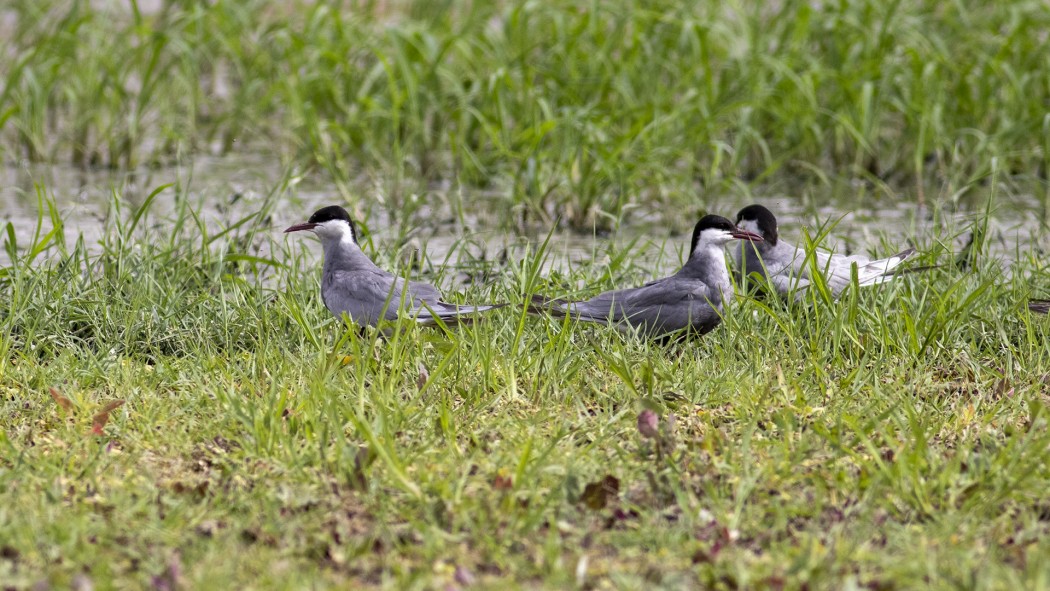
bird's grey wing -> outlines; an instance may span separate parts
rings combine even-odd
[[[775,272],[783,265],[775,259],[779,253],[777,249],[772,249],[764,244],[756,244],[746,240],[741,240],[726,249],[732,260],[732,268],[734,272],[740,272],[746,276],[755,273],[765,276],[769,272]]]
[[[322,290],[324,301],[329,310],[338,317],[345,313],[356,323],[374,326],[381,320],[394,321],[401,310],[417,322],[424,325],[436,324],[439,317],[445,324],[453,324],[461,315],[496,309],[503,305],[459,306],[443,302],[437,288],[428,283],[406,280],[379,269],[374,270],[336,271],[332,272]]]
[[[795,249],[791,265],[792,283],[795,290],[803,286],[807,287],[812,284],[814,277],[814,271],[819,274],[833,295],[838,297],[852,282],[852,268],[854,264],[858,264],[858,270],[862,269],[861,265],[866,264],[869,260],[861,255],[849,256],[831,253],[823,250],[815,250],[810,254],[803,248],[799,247]],[[870,278],[861,272],[858,276],[862,285]],[[796,300],[801,296],[796,295]]]
[[[852,282],[852,269],[856,264],[858,285],[862,287],[874,285],[892,280],[897,277],[891,272],[906,259],[915,253],[915,249],[909,249],[887,258],[873,260],[868,257],[861,255],[846,256],[842,255],[826,255],[822,267],[829,286],[836,295],[845,290]]]
[[[439,303],[442,296],[436,287],[428,283],[417,281],[407,281],[408,290],[412,303],[421,304],[424,302],[431,305]],[[398,277],[398,288],[403,289],[405,284],[405,279]]]
[[[909,248],[887,258],[868,261],[863,267],[868,271],[873,272],[877,272],[883,275],[889,274],[907,259],[917,252],[914,248]]]
[[[322,287],[322,297],[327,308],[337,317],[345,313],[357,324],[375,326],[380,319],[394,319],[396,315],[400,292],[393,276],[380,272],[374,272],[370,270],[336,270],[324,276]]]
[[[836,254],[821,250],[815,250],[810,258],[804,248],[792,246],[782,241],[762,260],[766,264],[769,281],[781,295],[794,294],[795,300],[803,297],[806,289],[812,285],[814,268],[821,275],[831,292],[836,296],[842,293],[852,282],[852,268],[856,264],[858,272],[858,284],[863,287],[891,280],[894,276],[888,273],[914,252],[912,248],[885,259],[873,260],[862,255],[849,256]]]
[[[461,305],[445,302],[437,288],[430,284],[413,281],[408,284],[412,300],[415,320],[422,325],[436,325],[439,318],[443,324],[450,325],[458,323],[464,316],[499,309],[507,304]]]
[[[781,272],[771,275],[768,279],[774,290],[779,294],[783,296],[791,296],[797,301],[804,297],[812,283],[809,279],[801,274],[794,273],[790,267],[785,267]]]
[[[721,307],[722,294],[715,292],[700,280],[670,277],[638,287],[605,292],[587,301],[560,304],[562,311],[581,320],[621,326],[625,323],[632,327],[642,327],[648,333],[663,333],[694,326],[704,332],[720,322],[720,312],[715,306]]]
[[[406,282],[403,278],[397,277],[380,269],[366,270],[336,270],[327,275],[322,286],[322,295],[326,306],[334,315],[341,316],[344,312],[356,323],[364,325],[376,325],[380,319],[395,320],[402,305],[408,310],[414,310],[422,307],[424,301],[431,301],[437,304],[440,300],[440,296],[435,287],[419,282]]]
[[[781,240],[774,247],[758,247],[742,240],[739,248],[745,257],[745,271],[748,276],[755,274],[765,278],[774,291],[784,297],[792,293],[797,300],[811,284],[805,262],[806,254],[804,250],[793,246]]]
[[[814,276],[814,270],[819,274],[833,295],[837,296],[851,284],[851,270],[853,263],[849,258],[843,255],[832,255],[822,252],[814,253],[814,258],[807,258],[804,251],[800,250],[792,266],[790,281],[784,284],[791,289],[796,290],[812,285]],[[796,294],[796,299],[800,298],[800,294]]]

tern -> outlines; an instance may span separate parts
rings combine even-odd
[[[763,241],[752,245],[744,243],[730,252],[734,260],[734,269],[739,269],[746,276],[756,273],[767,279],[772,287],[781,295],[788,295],[794,290],[797,298],[812,283],[811,269],[805,249],[793,246],[779,238],[776,218],[770,210],[760,205],[751,205],[740,210],[737,216],[737,224],[741,228],[761,236]],[[857,267],[858,286],[869,286],[895,279],[894,269],[914,253],[915,249],[910,248],[887,258],[874,260],[861,255],[849,256],[818,251],[814,253],[816,266],[834,296],[840,295],[852,282],[852,268]]]
[[[706,215],[694,227],[688,260],[678,272],[671,276],[656,280],[639,287],[604,292],[586,301],[549,300],[536,295],[529,310],[534,313],[547,312],[556,317],[569,316],[580,321],[611,325],[625,332],[636,332],[647,337],[660,337],[677,331],[690,330],[702,335],[715,328],[721,321],[723,309],[732,299],[733,290],[725,255],[724,245],[735,239],[761,242],[762,238],[756,234],[736,227],[731,221],[721,216]]]
[[[305,222],[290,226],[283,232],[311,231],[321,240],[324,258],[321,283],[321,297],[327,309],[339,319],[344,313],[357,325],[374,327],[381,321],[391,321],[406,317],[421,325],[428,326],[440,323],[451,326],[464,319],[464,315],[482,312],[499,308],[504,305],[458,305],[444,302],[437,288],[427,283],[405,280],[378,267],[360,248],[354,223],[347,211],[339,206],[333,205],[319,209]]]

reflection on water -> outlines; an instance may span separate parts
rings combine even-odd
[[[113,196],[118,194],[126,215],[160,185],[171,183],[188,190],[167,189],[153,205],[150,223],[159,224],[174,210],[177,193],[197,205],[205,223],[213,229],[225,227],[271,203],[269,221],[279,245],[283,228],[305,218],[320,205],[344,202],[335,186],[324,184],[320,174],[291,174],[274,159],[255,154],[195,158],[192,165],[121,172],[106,170],[85,171],[66,166],[0,167],[0,216],[12,223],[21,248],[31,239],[38,211],[37,187],[54,200],[65,222],[67,239],[82,235],[89,248],[99,243]],[[957,250],[977,213],[921,210],[913,204],[856,203],[857,197],[807,187],[805,200],[769,191],[762,197],[708,194],[689,212],[644,211],[643,206],[611,236],[605,238],[559,230],[550,238],[548,269],[602,264],[609,241],[618,246],[633,244],[636,265],[656,276],[678,267],[695,217],[705,210],[732,218],[741,206],[760,201],[777,214],[783,239],[799,244],[804,225],[811,233],[826,223],[835,224],[824,244],[841,252],[887,255],[918,242],[919,247],[952,239]],[[350,191],[358,201],[352,209],[370,233],[375,248],[393,249],[399,254],[424,250],[428,267],[458,267],[459,280],[480,279],[484,273],[482,261],[514,260],[546,238],[546,230],[537,226],[529,236],[510,232],[498,217],[508,211],[508,202],[492,192],[463,193],[460,201],[471,206],[454,216],[445,187],[425,191],[424,206],[416,207],[409,218],[393,220],[383,187],[364,179]],[[1035,198],[1011,196],[993,204],[990,252],[1008,264],[1019,253],[1043,253],[1048,246],[1042,207]],[[263,241],[252,255],[270,257],[269,245]],[[319,246],[304,246],[319,258]],[[9,263],[5,253],[0,252],[0,265]],[[753,195],[763,195],[762,189],[753,189]]]

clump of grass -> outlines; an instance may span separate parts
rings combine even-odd
[[[620,0],[581,7],[575,2],[495,2],[454,6],[422,0],[342,11],[323,3],[281,4],[265,1],[186,6],[168,3],[152,14],[105,5],[14,1],[8,55],[1,66],[0,129],[6,156],[116,166],[166,160],[180,151],[272,150],[321,167],[347,192],[363,170],[389,179],[391,209],[397,211],[417,180],[493,189],[520,221],[562,219],[574,229],[610,228],[641,205],[649,211],[692,204],[698,192],[711,195],[761,182],[864,180],[896,199],[958,194],[989,174],[993,166],[1042,196],[1047,156],[1045,141],[1047,88],[1045,31],[1050,17],[1038,2],[999,4],[900,2],[741,4]]]
[[[967,270],[951,265],[832,301],[816,298],[803,307],[745,298],[729,309],[723,326],[700,340],[666,348],[624,337],[611,329],[531,318],[515,307],[451,332],[407,330],[385,339],[343,330],[319,303],[315,248],[283,240],[264,214],[208,226],[184,186],[160,189],[138,209],[113,207],[100,248],[64,238],[60,216],[43,216],[36,237],[21,242],[0,276],[0,403],[7,422],[0,436],[0,573],[7,584],[65,586],[78,579],[137,586],[440,586],[511,579],[542,588],[584,585],[895,587],[923,578],[946,589],[963,580],[985,587],[1037,585],[1045,573],[1034,558],[1046,552],[1047,377],[1050,373],[1050,323],[1026,310],[1027,297],[1050,290],[1040,257],[1022,252],[1009,274],[985,256]],[[607,247],[610,264],[563,266],[557,274],[541,272],[553,256],[548,242],[488,269],[488,286],[466,285],[464,299],[521,299],[550,281],[610,288],[641,275],[640,244]],[[393,269],[396,255],[378,238],[371,254]],[[181,205],[164,214],[152,204],[169,197]],[[453,274],[438,272],[437,280],[447,288]],[[55,210],[41,192],[42,213]]]

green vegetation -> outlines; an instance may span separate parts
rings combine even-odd
[[[59,218],[2,275],[4,310],[0,356],[5,424],[0,440],[0,579],[22,589],[43,578],[62,588],[78,577],[143,585],[293,588],[371,584],[431,588],[512,577],[527,586],[685,587],[755,588],[906,587],[1005,589],[1045,587],[1048,551],[1050,323],[1025,307],[1027,296],[1048,291],[1046,262],[1027,256],[1007,280],[993,261],[964,272],[951,265],[829,303],[816,294],[806,306],[789,309],[770,301],[742,300],[705,339],[664,348],[620,336],[615,331],[532,318],[511,307],[474,326],[443,331],[406,330],[387,340],[341,332],[318,301],[317,275],[300,241],[283,241],[265,221],[270,208],[210,235],[189,206],[162,220],[147,212],[152,200],[139,210],[111,215],[100,255],[87,255],[83,241],[67,248]],[[506,263],[470,259],[464,264],[499,277],[490,288],[469,287],[463,299],[523,301],[524,294],[584,282],[595,290],[629,284],[651,275],[633,264],[634,253],[610,247],[603,264],[541,276],[542,251]],[[449,286],[448,269],[426,268],[423,276]],[[44,265],[32,257],[47,249],[55,256]],[[396,264],[382,249],[373,254],[387,267]],[[99,416],[107,401],[127,403]]]
[[[1043,2],[809,2],[686,2],[681,0],[580,2],[363,2],[360,8],[339,9],[329,1],[287,6],[272,1],[167,3],[156,13],[56,0],[11,0],[14,23],[0,73],[0,148],[10,157],[124,167],[168,160],[180,154],[262,148],[326,171],[350,200],[358,176],[380,178],[394,212],[435,181],[491,189],[523,219],[561,217],[575,227],[609,226],[635,207],[651,209],[692,203],[697,192],[747,191],[754,182],[823,184],[863,178],[885,200],[957,199],[995,166],[1031,194],[1045,195],[1050,148],[1049,12]]]
[[[180,177],[139,202],[115,191],[97,245],[70,233],[48,186],[38,187],[40,218],[32,235],[0,227],[7,258],[0,280],[0,587],[191,589],[413,588],[1036,589],[1050,588],[1050,320],[1027,309],[1028,297],[1050,297],[1050,269],[1036,239],[1012,253],[1008,271],[988,255],[1003,200],[1041,201],[1045,229],[1050,143],[1050,14],[1040,2],[594,2],[375,2],[347,11],[327,2],[164,2],[156,13],[89,2],[10,0],[0,14],[5,59],[0,61],[0,157],[123,170],[191,161],[196,154],[266,153],[282,163],[284,181],[252,189],[251,214],[238,219]],[[694,213],[759,192],[797,192],[803,201],[927,201],[935,221],[915,238],[924,262],[944,266],[830,302],[818,289],[802,306],[741,297],[715,332],[687,343],[657,347],[603,328],[530,317],[513,305],[470,327],[398,331],[389,339],[343,330],[318,298],[317,248],[278,233],[306,175],[337,188],[339,199],[391,222],[387,239],[365,247],[381,265],[433,281],[461,300],[523,302],[530,294],[583,295],[646,281],[655,271],[642,261],[661,245],[596,240],[593,265],[564,260],[541,239],[486,257],[465,238],[455,246],[458,267],[425,256],[409,271],[398,252],[416,223],[488,212],[510,227],[612,228],[634,216],[684,230]],[[952,239],[971,228],[976,239],[962,266],[953,264]],[[951,210],[976,203],[988,207],[962,228]],[[783,219],[784,233],[803,243],[802,234]],[[883,239],[880,255],[900,249]]]

